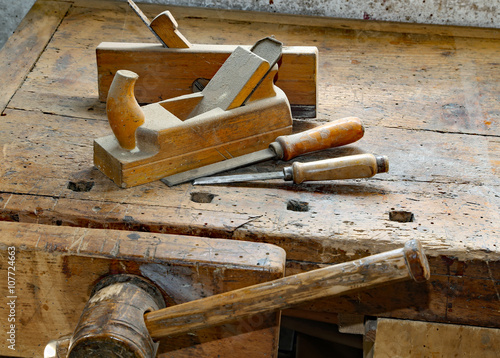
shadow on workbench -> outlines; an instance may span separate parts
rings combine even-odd
[[[278,358],[328,358],[332,357],[341,358],[350,358],[363,357],[363,336],[354,334],[340,333],[337,325],[328,323],[307,320],[301,318],[282,316],[279,344],[279,351]]]
[[[223,184],[219,184],[227,187],[244,188],[275,189],[286,190],[296,192],[309,192],[327,194],[349,195],[358,196],[364,194],[379,194],[383,195],[387,194],[387,190],[376,185],[376,182],[368,183],[358,182],[351,184],[343,182],[318,182],[310,183],[306,182],[299,184],[294,184],[290,182],[280,182],[276,180],[268,181],[257,181]],[[201,188],[203,187],[208,189],[210,186],[198,186]],[[377,179],[371,179],[374,181]]]

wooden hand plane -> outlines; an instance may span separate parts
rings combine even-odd
[[[292,133],[292,118],[289,102],[285,93],[272,82],[278,71],[278,61],[281,56],[282,44],[273,38],[266,38],[259,41],[249,50],[238,46],[201,92],[184,95],[140,107],[134,95],[134,85],[139,75],[127,70],[118,71],[109,90],[107,102],[107,115],[114,134],[94,140],[94,164],[118,185],[125,188],[150,182],[167,176],[266,148],[276,137]]]
[[[150,21],[132,0],[128,0],[129,4],[158,39],[158,43],[103,42],[96,48],[99,100],[106,101],[113,78],[118,70],[126,69],[137,73],[139,77],[135,85],[135,94],[139,103],[146,104],[191,93],[197,90],[199,80],[205,81],[211,79],[238,46],[230,44],[192,44],[180,32],[176,21],[169,11],[164,11]],[[317,85],[318,49],[314,46],[284,46],[282,58],[280,62],[280,75],[275,84],[284,91],[290,102],[294,118],[316,118],[317,96]],[[241,46],[248,49],[252,46]]]

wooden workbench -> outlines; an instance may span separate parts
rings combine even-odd
[[[103,41],[152,42],[157,41],[126,3],[109,1],[38,1],[0,53],[1,96],[0,139],[3,157],[0,166],[0,216],[1,220],[54,225],[143,231],[264,242],[281,246],[287,252],[287,275],[400,247],[409,239],[420,238],[429,256],[432,275],[428,284],[400,283],[340,299],[318,301],[285,313],[335,322],[337,312],[465,324],[500,328],[500,30],[407,25],[177,7],[169,6],[183,34],[193,43],[249,45],[270,34],[287,45],[311,45],[319,48],[318,91],[318,119],[294,121],[296,131],[345,116],[359,116],[365,124],[366,136],[355,145],[302,157],[303,161],[367,151],[389,156],[390,172],[370,179],[297,185],[274,181],[207,187],[186,184],[170,188],[158,181],[128,189],[120,189],[93,166],[93,139],[112,133],[105,116],[105,104],[98,101],[95,49]],[[238,172],[275,170],[285,164],[270,161]],[[414,215],[411,222],[390,221],[390,215],[403,210]],[[150,18],[167,8],[157,5],[140,5]]]

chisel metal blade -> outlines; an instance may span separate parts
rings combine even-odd
[[[205,177],[197,179],[192,183],[195,185],[202,185],[219,184],[239,182],[253,181],[260,180],[283,179],[285,176],[283,172],[269,172],[267,173],[244,174],[238,175],[217,176],[213,177]]]
[[[209,176],[229,170],[239,168],[251,164],[261,162],[267,160],[276,158],[276,153],[272,149],[269,148],[262,150],[226,160],[205,166],[169,176],[160,180],[170,187],[179,184],[190,181],[194,179]]]
[[[336,180],[366,178],[371,177],[379,173],[383,173],[387,172],[389,168],[388,159],[386,156],[380,156],[368,153],[335,158],[331,158],[317,161],[303,163],[299,162],[295,162],[290,166],[286,167],[280,172],[275,172],[251,174],[232,175],[200,178],[194,181],[194,185],[207,184],[218,184],[258,180],[281,179],[288,181],[292,181],[296,184],[309,181]]]

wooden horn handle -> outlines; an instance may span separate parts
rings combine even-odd
[[[335,265],[236,290],[189,302],[147,313],[144,317],[147,328],[154,340],[170,335],[183,333],[225,323],[261,313],[285,309],[308,301],[331,296],[339,296],[393,281],[405,280],[411,278],[418,282],[427,280],[430,276],[428,263],[421,246],[417,240],[411,240],[402,248]]]
[[[125,70],[118,70],[115,75],[109,90],[107,100],[106,109],[108,120],[112,130],[121,147],[128,150],[133,150],[136,146],[136,139],[135,135],[137,128],[145,122],[145,116],[134,95],[134,89],[135,83],[138,78],[137,74],[131,71]]]

